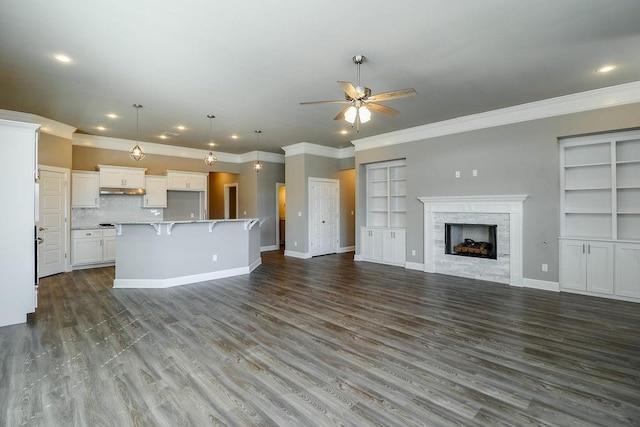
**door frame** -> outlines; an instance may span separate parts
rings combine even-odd
[[[235,187],[236,191],[236,218],[239,218],[239,207],[238,186],[238,182],[234,183],[230,183],[224,184],[224,208],[225,212],[224,213],[225,219],[229,219],[229,188]]]
[[[41,171],[45,171],[64,174],[63,207],[64,205],[64,224],[63,241],[65,257],[65,272],[72,272],[70,250],[70,216],[71,210],[70,183],[71,169],[39,164],[38,167],[38,178]],[[38,217],[37,221],[39,227],[40,218]]]
[[[337,238],[335,244],[335,253],[339,253],[340,241],[340,179],[335,179],[325,178],[309,177],[307,190],[308,198],[308,205],[307,203],[308,212],[307,225],[308,223],[307,247],[307,251],[311,256],[315,256],[311,250],[312,232],[312,217],[313,201],[311,188],[314,183],[329,183],[337,185],[338,195],[336,201],[336,209],[335,234]]]
[[[279,191],[281,187],[286,187],[285,183],[276,182],[275,186],[275,195],[276,199],[275,208],[275,241],[278,248],[280,247],[280,214]],[[286,204],[286,198],[285,201]]]

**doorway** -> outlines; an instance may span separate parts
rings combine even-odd
[[[284,183],[276,183],[276,244],[279,247],[285,247],[286,227],[286,187]]]
[[[237,193],[238,187],[238,183],[232,183],[230,184],[224,184],[224,201],[225,215],[225,219],[238,219],[238,197]]]
[[[65,169],[47,166],[40,166],[39,189],[39,200],[38,237],[43,241],[38,246],[38,277],[45,277],[67,271],[68,223],[67,219],[69,186],[69,170]]]
[[[338,252],[339,238],[339,223],[340,225],[339,210],[340,193],[339,180],[334,179],[309,178],[309,252],[311,256],[315,256],[329,254]]]

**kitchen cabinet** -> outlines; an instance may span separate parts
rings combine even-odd
[[[615,248],[615,282],[614,287],[615,291],[615,295],[621,297],[634,298],[640,301],[640,244],[630,243],[616,243]]]
[[[594,241],[584,240],[562,239],[560,246],[560,289],[564,290],[606,295],[613,295],[614,271],[614,244],[606,241]]]
[[[181,171],[167,170],[168,190],[191,191],[206,191],[207,187],[208,174],[206,173],[187,172]]]
[[[73,208],[97,208],[100,206],[99,187],[99,172],[79,171],[72,171],[71,202]]]
[[[92,264],[96,264],[111,263],[115,261],[116,233],[115,229],[87,229],[83,230],[74,230],[72,234],[73,248],[73,266],[82,266]]]
[[[106,165],[98,165],[100,176],[100,187],[113,188],[145,188],[145,173],[146,169],[140,168],[123,167]]]
[[[361,239],[362,251],[361,256],[362,260],[375,262],[393,265],[404,266],[406,259],[406,231],[403,229],[394,229],[370,227],[361,227]]]
[[[146,176],[145,179],[146,193],[143,199],[143,207],[148,208],[167,208],[167,177],[163,176]]]

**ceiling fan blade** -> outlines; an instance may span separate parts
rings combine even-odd
[[[416,91],[412,87],[407,89],[397,90],[378,94],[367,97],[367,101],[379,102],[388,100],[416,95]]]
[[[353,99],[358,99],[361,97],[358,93],[355,87],[349,82],[342,81],[338,81],[338,83],[347,96],[348,96]]]
[[[333,120],[339,120],[344,119],[344,115],[346,111],[351,107],[349,106],[348,106],[343,109],[335,116]]]
[[[392,108],[382,105],[370,102],[366,102],[365,104],[370,110],[387,115],[391,116],[395,116],[399,114],[399,111],[396,110]]]
[[[342,104],[351,103],[351,101],[343,100],[330,100],[328,101],[317,101],[305,102],[301,102],[298,104],[303,105],[322,104]]]

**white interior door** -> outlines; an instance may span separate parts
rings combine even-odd
[[[66,227],[65,223],[66,209],[66,173],[48,170],[41,170],[40,174],[39,185],[39,236],[43,241],[38,247],[39,278],[63,272],[65,271],[66,263],[65,253],[66,245]]]
[[[339,181],[327,179],[309,178],[309,205],[310,219],[309,223],[310,236],[309,240],[310,244],[309,251],[312,256],[334,253],[338,253],[339,219]]]

